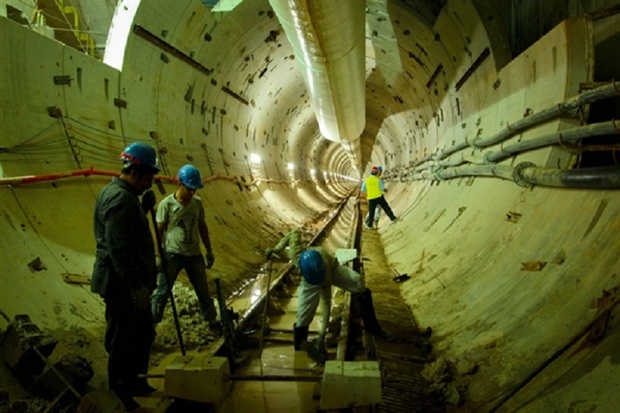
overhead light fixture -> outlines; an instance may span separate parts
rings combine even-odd
[[[288,163],[287,167],[289,171],[290,170],[293,170],[295,167],[296,166],[292,163]]]
[[[259,164],[261,161],[261,157],[258,155],[253,153],[251,154],[249,159],[252,164]]]

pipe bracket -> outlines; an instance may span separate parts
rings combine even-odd
[[[532,167],[536,167],[535,163],[529,162],[521,162],[514,167],[512,175],[514,182],[521,187],[530,188],[534,186],[529,180],[525,179],[522,173],[525,169]]]

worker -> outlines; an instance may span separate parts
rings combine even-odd
[[[377,204],[375,208],[374,209],[375,213],[373,223],[374,223],[374,227],[377,227],[380,219],[381,211],[381,207]],[[377,165],[378,175],[380,178],[383,170],[381,165]],[[369,215],[369,211],[368,211],[365,217],[364,222],[368,221]],[[384,187],[384,192],[387,192],[387,188]]]
[[[286,255],[299,269],[302,276],[299,295],[299,301],[296,320],[294,326],[294,350],[306,350],[315,361],[324,362],[326,357],[325,352],[325,338],[331,311],[331,286],[334,285],[352,293],[358,305],[366,330],[371,334],[387,339],[391,339],[391,335],[380,327],[375,315],[371,292],[365,285],[361,275],[352,269],[342,265],[322,247],[316,247],[308,248],[301,238],[301,229],[295,229],[287,233],[274,248],[267,248],[265,252],[267,259],[271,259],[274,254],[286,249]],[[316,344],[307,341],[309,326],[315,315],[320,301],[322,305],[322,320],[318,338]]]
[[[169,297],[169,289],[173,286],[181,269],[185,269],[186,273],[198,299],[201,316],[205,321],[209,323],[210,331],[213,335],[221,335],[221,325],[217,320],[217,315],[213,300],[209,292],[206,270],[212,268],[215,260],[205,217],[205,211],[201,198],[195,195],[198,189],[203,188],[202,177],[200,172],[195,166],[188,164],[180,168],[177,175],[178,185],[176,191],[163,199],[157,207],[157,229],[160,233],[163,244],[162,249],[165,255],[162,261],[165,265],[158,278],[157,290],[151,301],[151,308],[154,324],[161,322],[166,304]],[[200,240],[206,249],[206,254],[203,259],[201,251]]]
[[[265,249],[265,255],[267,259],[271,259],[282,255],[282,251],[284,251],[284,255],[296,265],[298,260],[299,254],[307,247],[305,242],[302,239],[302,231],[299,227],[290,231],[283,237],[279,241],[274,247]]]
[[[383,182],[380,178],[380,172],[378,166],[373,166],[371,170],[371,175],[365,179],[360,190],[366,193],[368,201],[368,216],[365,222],[366,228],[372,228],[375,214],[375,209],[378,205],[383,209],[392,222],[396,221],[397,217],[393,213],[388,203],[385,199],[383,195],[386,190]]]
[[[127,146],[121,155],[122,169],[119,177],[115,177],[101,191],[97,197],[94,214],[94,232],[96,244],[96,256],[91,281],[91,291],[100,295],[105,303],[106,330],[104,343],[108,356],[107,372],[109,388],[120,400],[129,412],[140,407],[133,397],[145,395],[155,390],[145,379],[137,376],[147,374],[150,350],[155,336],[149,304],[156,282],[155,248],[146,213],[156,205],[155,194],[150,189],[158,169],[155,149],[144,143],[136,142]]]
[[[331,310],[331,287],[334,285],[352,293],[352,297],[356,303],[366,330],[369,334],[389,340],[393,338],[391,334],[381,328],[376,316],[370,289],[365,287],[365,283],[361,275],[351,268],[340,264],[337,259],[322,247],[313,247],[303,251],[299,256],[298,264],[302,277],[302,282],[300,288],[296,321],[294,325],[294,342],[295,350],[306,350],[313,359],[318,362],[324,362],[326,357],[325,346],[325,337]],[[320,301],[322,305],[322,319],[318,338],[315,344],[307,341],[309,326],[315,315]]]

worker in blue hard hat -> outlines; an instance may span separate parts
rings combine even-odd
[[[119,177],[115,177],[102,190],[97,197],[94,214],[94,232],[96,244],[96,256],[91,281],[91,290],[104,298],[106,323],[105,348],[108,354],[108,382],[110,390],[114,392],[129,412],[140,407],[133,397],[145,395],[155,390],[143,376],[148,370],[150,350],[155,336],[149,302],[156,283],[155,247],[146,214],[156,205],[155,194],[150,189],[158,171],[156,150],[148,144],[136,142],[127,146],[121,154],[122,169]]]
[[[383,209],[392,222],[396,221],[397,219],[383,195],[387,191],[383,182],[380,176],[382,172],[382,166],[373,166],[371,169],[371,175],[364,180],[360,191],[365,193],[368,201],[368,214],[365,220],[365,224],[367,228],[372,228],[373,226],[375,214],[375,210],[379,207]]]
[[[365,287],[365,283],[361,275],[350,267],[340,264],[336,258],[321,247],[312,247],[303,251],[299,254],[298,265],[302,278],[300,288],[296,320],[294,326],[294,344],[295,350],[306,350],[315,361],[324,362],[326,357],[325,348],[325,337],[331,311],[331,303],[332,285],[339,287],[351,293],[358,306],[365,328],[369,333],[382,338],[391,339],[391,335],[381,328],[377,320],[373,304],[371,291]],[[318,338],[315,344],[308,341],[308,330],[318,308],[319,302],[322,302],[322,320]]]
[[[211,268],[215,260],[209,234],[203,202],[200,197],[195,195],[197,190],[204,187],[200,171],[195,166],[188,164],[181,167],[178,172],[178,187],[176,191],[163,199],[157,207],[157,228],[161,235],[166,267],[159,273],[157,290],[151,301],[151,308],[154,323],[158,324],[162,320],[168,297],[168,289],[173,286],[181,269],[185,269],[186,273],[198,299],[201,316],[209,324],[212,334],[219,335],[221,331],[221,326],[217,319],[217,315],[214,302],[209,292],[208,287],[206,270]],[[200,242],[204,245],[206,253],[203,259]]]

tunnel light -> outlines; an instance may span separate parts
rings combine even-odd
[[[261,157],[258,155],[253,153],[251,154],[249,159],[252,164],[260,164],[261,160]]]
[[[287,165],[287,169],[291,171],[295,168],[295,165],[292,163],[288,163]]]
[[[314,169],[310,169],[310,174],[314,177],[316,174],[316,170]]]

